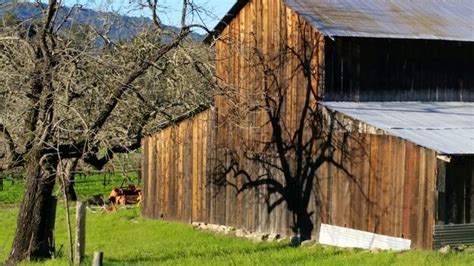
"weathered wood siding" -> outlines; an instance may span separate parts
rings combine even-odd
[[[278,169],[280,162],[274,148],[270,145],[278,134],[284,135],[282,141],[290,147],[295,138],[295,132],[300,132],[304,141],[311,139],[317,115],[305,117],[305,109],[315,111],[316,102],[321,98],[324,79],[324,38],[296,14],[285,7],[281,1],[255,0],[249,2],[221,34],[216,46],[216,73],[222,87],[226,88],[225,95],[216,96],[215,111],[208,111],[148,138],[143,141],[144,197],[142,212],[145,217],[187,221],[197,221],[228,225],[245,229],[289,236],[293,235],[294,216],[288,209],[287,203],[283,200],[269,212],[269,205],[280,200],[277,194],[270,194],[267,186],[258,186],[240,192],[236,191],[251,178],[268,177],[285,186],[284,176]],[[344,144],[331,152],[332,163],[326,162],[318,168],[307,208],[314,226],[313,235],[317,239],[320,222],[393,236],[412,239],[414,248],[431,248],[435,206],[436,153],[391,136],[355,133],[349,136],[336,132],[333,141]],[[279,134],[270,124],[268,111],[278,114]],[[266,158],[267,164],[255,162],[258,156]],[[320,152],[314,147],[314,156],[320,156]],[[299,162],[295,159],[290,168]],[[287,158],[291,158],[292,153],[288,151]]]
[[[249,2],[223,31],[216,43],[216,74],[221,86],[227,89],[226,95],[215,97],[215,104],[218,111],[219,128],[225,133],[218,135],[216,141],[220,146],[233,148],[244,147],[248,150],[262,150],[262,144],[270,140],[272,136],[266,111],[270,104],[265,102],[266,97],[273,99],[281,110],[281,123],[289,139],[298,126],[299,116],[303,111],[307,99],[313,104],[320,95],[324,73],[322,66],[324,59],[324,37],[304,20],[284,5],[283,1],[267,0],[254,0]],[[305,62],[310,65],[309,73],[304,74]],[[308,82],[312,83],[308,91]]]
[[[288,236],[292,235],[293,218],[284,202],[268,213],[266,187],[260,187],[238,193],[232,183],[239,184],[245,183],[247,177],[243,173],[251,175],[264,175],[270,172],[275,180],[284,183],[282,174],[276,170],[239,156],[244,151],[228,150],[219,158],[214,157],[218,150],[212,140],[213,136],[218,132],[212,112],[205,112],[193,119],[166,129],[144,140],[143,145],[143,165],[144,199],[142,212],[145,217],[178,220],[187,222],[196,221],[228,225],[253,231],[276,233]],[[313,212],[312,219],[315,226],[313,236],[317,237],[320,222],[387,235],[411,239],[413,248],[431,249],[435,212],[435,195],[436,155],[434,151],[426,149],[392,136],[364,134],[357,134],[345,140],[344,151],[338,150],[333,153],[333,159],[339,166],[327,162],[318,169],[308,211]],[[226,179],[216,179],[215,171],[223,162],[230,164],[238,164],[242,174],[234,172],[227,173]],[[333,141],[342,141],[341,135]],[[271,201],[278,199],[272,196]]]
[[[326,77],[324,99],[330,101],[470,101],[474,101],[474,44],[469,42],[440,41],[430,40],[410,40],[367,38],[336,38],[336,41],[326,40]]]
[[[161,218],[171,220],[178,220],[186,222],[194,221],[209,220],[210,214],[211,188],[208,184],[209,161],[211,157],[212,150],[207,148],[213,146],[214,132],[211,128],[215,128],[213,113],[209,111],[205,111],[190,119],[184,121],[175,126],[171,126],[142,141],[142,161],[143,199],[142,212],[143,216],[151,218]]]

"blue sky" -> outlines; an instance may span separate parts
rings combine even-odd
[[[129,0],[118,1],[116,0],[101,0],[97,1],[91,0],[63,0],[63,3],[68,6],[71,6],[77,3],[83,4],[85,7],[98,10],[103,10],[107,7],[108,9],[112,8],[113,10],[118,11],[123,14],[127,14],[133,16],[148,16],[148,12],[136,9],[130,10]],[[195,4],[207,10],[211,14],[202,14],[201,18],[208,27],[212,28],[222,18],[235,2],[235,0],[192,0]],[[161,15],[163,23],[170,25],[178,25],[180,20],[181,0],[159,0],[158,3],[163,7]],[[196,17],[194,22],[199,22]]]

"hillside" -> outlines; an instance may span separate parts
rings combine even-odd
[[[113,26],[108,36],[113,40],[127,40],[135,36],[143,29],[152,25],[151,19],[143,17],[137,17],[121,15],[117,16],[111,13],[102,12],[93,10],[91,9],[83,8],[79,9],[73,10],[72,15],[69,21],[71,21],[64,26],[71,26],[75,24],[83,24],[92,25],[100,27],[104,22],[105,18],[113,18]],[[0,0],[0,17],[4,15],[7,12],[12,12],[18,19],[23,20],[34,18],[36,16],[41,12],[41,8],[32,3],[27,3],[25,2],[17,4],[14,9],[8,9],[7,11],[7,4],[12,2],[12,0]],[[203,40],[204,36],[196,33],[192,33],[191,38],[197,41]],[[64,16],[70,12],[70,8],[66,7],[60,11],[60,16]],[[178,28],[172,26],[164,25],[164,27],[176,32]]]

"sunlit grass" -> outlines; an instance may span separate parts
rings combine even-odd
[[[9,204],[16,203],[20,202],[23,194],[24,185],[24,181],[22,180],[15,180],[5,179],[7,180],[3,180],[3,190],[0,191],[0,206],[3,204]]]
[[[138,180],[137,179],[136,173],[127,173],[127,175],[130,180],[125,180],[124,176],[120,174],[102,175],[104,174],[90,174],[86,176],[76,176],[75,190],[78,198],[84,200],[94,195],[101,194],[108,196],[113,188],[121,186],[122,184],[126,186],[130,181],[137,184]],[[3,190],[0,191],[0,209],[2,205],[15,204],[21,202],[22,196],[23,195],[25,182],[22,180],[15,180],[7,179],[3,181]],[[62,197],[57,184],[54,193],[60,198]]]
[[[247,240],[197,231],[185,224],[142,219],[137,208],[119,210],[115,213],[87,212],[86,260],[83,265],[90,265],[93,252],[99,250],[105,253],[104,265],[296,265],[434,265],[473,265],[474,253],[448,253],[411,251],[402,253],[388,252],[371,253],[367,251],[329,248],[318,246],[294,248],[282,243],[254,243]],[[6,259],[13,239],[18,211],[18,204],[21,200],[24,183],[19,181],[4,181],[4,190],[0,192],[0,263]],[[77,177],[76,192],[79,198],[83,200],[93,195],[100,194],[108,195],[113,187],[119,187],[125,179],[120,175],[113,175],[106,178],[102,175],[90,175],[86,177]],[[68,265],[68,247],[65,211],[61,200],[58,207],[56,225],[56,258],[45,262],[28,264],[55,265]],[[71,217],[74,218],[74,208],[71,208]],[[136,183],[136,176],[132,176],[132,181]]]
[[[326,248],[319,246],[294,248],[280,243],[254,243],[247,240],[198,231],[186,224],[141,219],[138,208],[120,210],[115,213],[99,213],[87,212],[86,265],[90,265],[93,252],[99,250],[104,252],[104,265],[234,265],[368,265],[471,265],[474,260],[474,253],[454,253],[442,254],[438,252],[406,252],[402,253],[388,252],[373,253],[360,250],[348,250],[333,248]],[[0,261],[5,260],[8,254],[15,228],[15,221],[18,209],[15,207],[0,210]],[[67,265],[67,239],[64,207],[59,207],[57,212],[56,233],[56,249],[61,251],[59,257],[40,264],[49,265]]]

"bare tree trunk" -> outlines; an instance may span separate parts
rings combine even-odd
[[[27,179],[24,197],[19,212],[15,237],[10,255],[6,265],[14,265],[18,262],[25,260],[35,260],[49,258],[51,257],[53,242],[53,233],[55,220],[56,200],[52,195],[56,174],[55,170],[56,166],[51,165],[51,163],[41,162],[41,156],[38,150],[32,149],[26,165]]]
[[[75,168],[77,164],[78,159],[73,159],[71,160],[63,160],[58,162],[56,175],[61,189],[63,193],[66,213],[66,222],[68,235],[69,245],[69,253],[70,265],[74,264],[73,251],[72,233],[71,226],[69,209],[69,201],[70,199],[68,193],[71,186],[70,180],[71,178],[72,172]],[[74,195],[75,197],[75,192]]]
[[[67,188],[66,189],[67,199],[70,201],[77,201],[77,195],[74,188],[74,181],[75,183],[74,175],[70,175],[69,179],[69,183],[66,184]]]
[[[63,187],[64,197],[64,201],[66,212],[66,220],[68,232],[69,248],[69,255],[70,265],[74,265],[73,248],[72,231],[71,226],[69,208],[69,202],[67,193],[65,187]],[[68,180],[66,179],[67,180],[63,180],[63,183],[66,184]],[[67,177],[68,177],[68,175],[64,176]]]
[[[65,167],[64,166],[65,175],[67,178],[67,180],[65,180],[65,190],[67,195],[67,199],[70,201],[77,201],[77,195],[74,189],[75,179],[74,172],[77,166],[79,160],[76,158],[67,161]]]

